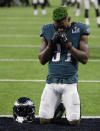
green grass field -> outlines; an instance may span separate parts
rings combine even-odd
[[[38,61],[31,61],[38,59],[38,54],[41,43],[41,39],[39,36],[41,29],[42,25],[48,23],[52,21],[52,12],[53,8],[60,5],[60,1],[58,0],[50,0],[52,6],[51,8],[47,8],[47,13],[46,17],[41,15],[41,11],[39,8],[39,15],[37,16],[33,16],[33,8],[31,7],[26,7],[22,6],[22,7],[0,8],[0,115],[11,115],[12,113],[12,108],[14,104],[15,101],[20,97],[25,96],[30,98],[35,102],[36,106],[36,114],[38,114],[38,110],[42,91],[45,85],[45,82],[20,81],[9,81],[12,80],[45,80],[47,75],[47,65],[42,66]],[[99,61],[89,61],[88,64],[84,65],[80,64],[79,67],[79,80],[81,81],[82,80],[86,81],[91,80],[91,82],[81,82],[78,83],[78,87],[80,95],[82,108],[82,115],[87,116],[100,116],[100,68],[100,34],[100,28],[97,27],[94,10],[91,7],[90,14],[90,21],[91,25],[90,28],[91,34],[89,37],[90,56],[89,60],[99,60]],[[74,21],[79,21],[84,23],[83,11],[83,9],[80,17],[75,17],[75,8],[73,7],[68,7],[68,11],[71,16],[73,22]],[[97,81],[98,79],[98,82],[94,82]]]

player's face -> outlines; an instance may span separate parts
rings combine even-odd
[[[68,27],[69,29],[70,25],[70,18],[68,17],[64,18],[66,19],[59,21],[61,22],[57,22],[56,21],[55,26],[58,31],[66,31]]]

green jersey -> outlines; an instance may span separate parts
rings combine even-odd
[[[65,83],[69,84],[76,83],[78,80],[78,76],[77,72],[78,68],[78,60],[73,57],[67,48],[61,49],[61,44],[59,43],[57,43],[57,47],[54,52],[52,56],[52,58],[48,65],[48,70],[47,83]],[[66,34],[68,41],[72,42],[72,45],[76,48],[78,49],[79,48],[79,44],[81,35],[89,35],[89,31],[88,27],[84,24],[80,23],[72,23],[70,28],[67,30]],[[56,30],[53,23],[52,23],[45,25],[42,27],[41,36],[45,38],[48,41],[46,42],[50,42],[51,39],[56,31]]]

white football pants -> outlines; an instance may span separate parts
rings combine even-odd
[[[69,121],[73,121],[81,119],[80,118],[80,100],[79,95],[77,90],[77,86],[76,82],[75,84],[57,84],[53,83],[51,84],[46,84],[46,85],[43,91],[41,98],[40,106],[39,111],[39,117],[42,118],[48,119],[53,118],[55,111],[60,102],[61,102],[61,100],[64,105],[66,113],[66,116]]]
[[[84,8],[86,9],[90,9],[90,1],[91,1],[92,5],[93,5],[94,9],[98,9],[98,0],[89,0],[84,0]]]
[[[37,4],[39,2],[41,4],[45,3],[44,2],[44,0],[33,0],[33,4]]]

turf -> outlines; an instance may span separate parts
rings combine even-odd
[[[41,38],[39,37],[42,26],[44,24],[48,23],[52,21],[52,11],[56,6],[60,5],[60,1],[59,0],[53,1],[55,0],[50,0],[51,4],[51,7],[46,9],[47,11],[47,15],[42,17],[41,13],[41,9],[39,7],[39,15],[37,16],[33,16],[33,10],[32,6],[28,7],[23,6],[19,7],[4,8],[0,8],[0,60],[5,59],[9,60],[10,59],[16,59],[20,60],[25,59],[38,59],[38,54],[41,43]],[[19,97],[26,96],[32,99],[36,105],[36,114],[38,114],[40,99],[42,91],[45,86],[45,82],[0,82],[0,115],[7,115],[12,114],[12,108],[14,104],[14,103]],[[37,61],[0,61],[0,80],[6,80],[4,79],[15,80],[45,80],[47,75],[47,65],[43,66]],[[100,116],[100,83],[91,82],[89,83],[85,82],[83,83],[79,83],[78,86],[79,91],[81,100],[82,110],[82,115],[93,116]],[[90,56],[89,60],[100,60],[100,28],[97,27],[94,10],[91,7],[90,14],[90,24],[91,22],[90,28],[91,34],[89,37]],[[90,61],[85,65],[79,64],[79,80],[99,80],[100,82],[100,62],[90,62]],[[84,17],[83,11],[85,10],[82,10],[80,17],[75,17],[74,12],[75,14],[75,7],[68,7],[68,11],[71,16],[73,22],[74,21],[79,21],[84,23]]]

